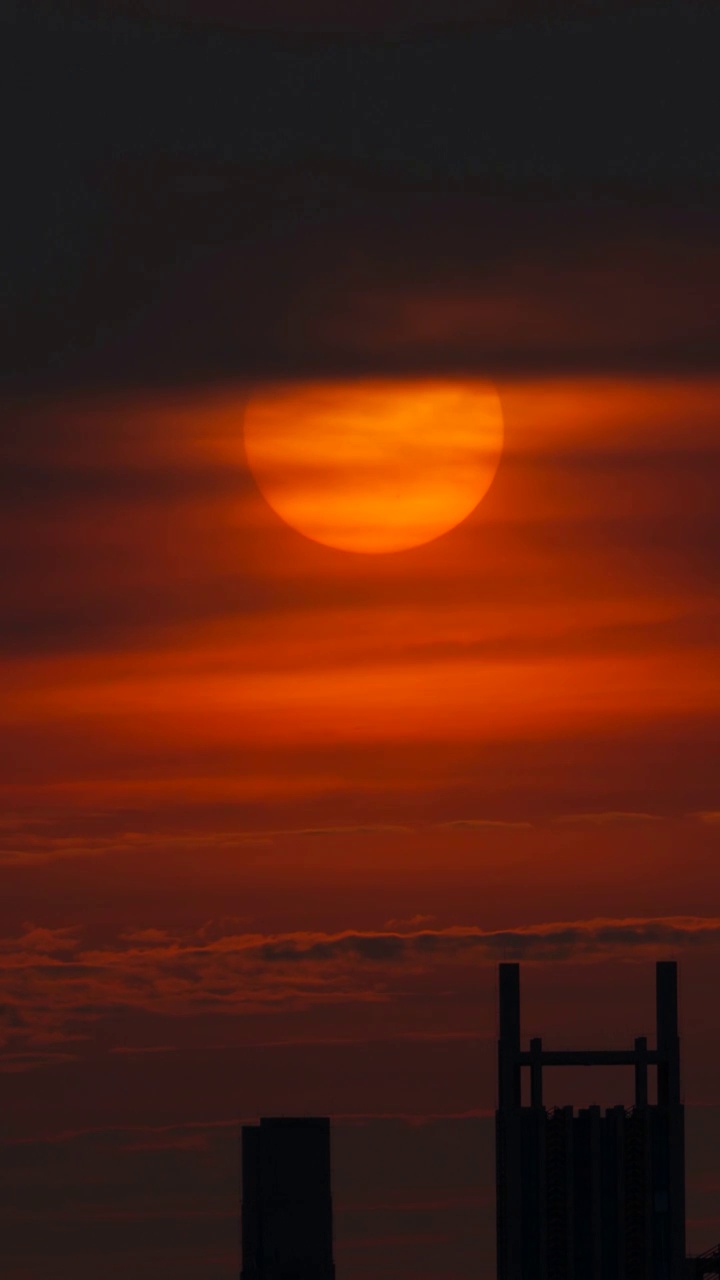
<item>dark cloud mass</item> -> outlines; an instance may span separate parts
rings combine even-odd
[[[712,293],[718,265],[713,232],[717,161],[711,101],[719,20],[713,6],[689,5],[524,20],[438,36],[433,30],[387,39],[376,33],[320,42],[212,28],[98,18],[88,21],[30,11],[7,32],[16,99],[25,102],[21,133],[6,164],[15,239],[5,241],[12,320],[1,352],[7,376],[68,381],[165,382],[271,371],[445,364],[490,368],[706,366],[718,357],[712,306],[693,307],[694,298]],[[22,77],[31,66],[39,94],[28,102]]]

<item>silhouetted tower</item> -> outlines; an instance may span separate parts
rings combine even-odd
[[[241,1280],[334,1280],[330,1145],[330,1121],[325,1118],[282,1118],[262,1118],[259,1125],[242,1126],[242,1263]]]
[[[686,1260],[686,1280],[711,1280],[720,1275],[720,1244],[701,1255]]]
[[[650,1050],[643,1036],[628,1050],[544,1051],[541,1039],[532,1039],[528,1050],[521,1049],[519,964],[499,965],[498,1109],[496,1115],[496,1155],[498,1280],[683,1280],[685,1274],[684,1112],[681,1104],[677,1010],[677,968],[674,962],[659,962],[656,967],[657,1048]],[[576,1114],[570,1105],[548,1111],[543,1104],[543,1067],[548,1066],[634,1066],[636,1104],[630,1109],[589,1107]],[[657,1102],[648,1103],[648,1067],[657,1067]],[[522,1070],[526,1066],[530,1074],[530,1106],[522,1106]]]

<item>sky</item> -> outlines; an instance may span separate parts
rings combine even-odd
[[[87,1280],[92,1276],[224,1280],[238,1273],[238,1124],[268,1113],[333,1116],[337,1280],[453,1280],[494,1275],[495,980],[498,960],[523,961],[524,1031],[555,1046],[612,1047],[652,1033],[654,960],[679,959],[691,1246],[699,1251],[720,1240],[717,977],[720,951],[720,690],[717,162],[712,100],[718,13],[704,4],[589,4],[456,6],[155,4],[27,5],[6,19],[18,124],[4,164],[12,231],[2,250],[10,319],[2,346],[2,657],[0,809],[0,1236],[5,1280]],[[267,390],[292,405],[311,388],[418,385],[493,386],[503,411],[504,447],[487,494],[469,516],[436,540],[388,554],[358,554],[305,538],[270,507],[245,455],[243,427]],[[631,1096],[626,1074],[548,1072],[548,1100],[614,1104]]]

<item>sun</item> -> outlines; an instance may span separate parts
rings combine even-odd
[[[277,514],[296,531],[321,544],[351,552],[375,554],[405,550],[434,540],[462,522],[486,495],[495,475],[503,446],[503,417],[498,392],[488,383],[475,380],[421,380],[357,379],[350,381],[279,384],[258,388],[245,408],[244,437],[247,460],[261,493]]]

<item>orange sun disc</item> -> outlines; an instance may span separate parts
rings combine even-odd
[[[385,553],[407,549],[433,540],[462,522],[486,495],[497,469],[503,444],[503,420],[499,396],[490,384],[472,380],[359,380],[272,385],[258,389],[247,406],[244,428],[246,456],[258,487],[274,511],[293,529],[320,543],[352,552]]]

